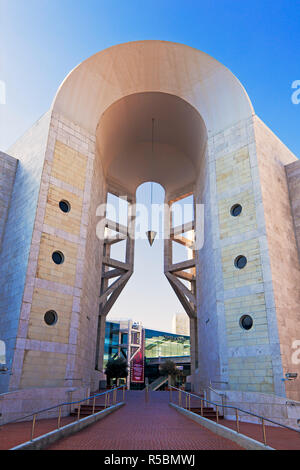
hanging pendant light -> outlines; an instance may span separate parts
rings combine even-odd
[[[150,246],[152,246],[154,241],[157,234],[157,232],[150,230],[146,232],[146,233]]]
[[[158,233],[152,230],[148,230],[146,233],[150,246],[152,246],[154,241],[157,234]],[[151,206],[150,215],[150,227],[152,224],[152,213],[153,193],[153,182],[151,182],[151,203],[150,208]],[[152,158],[153,160],[154,152],[154,118],[152,118]]]

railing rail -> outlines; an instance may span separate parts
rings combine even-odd
[[[277,422],[271,419],[240,408],[235,406],[227,405],[213,402],[197,395],[172,386],[170,386],[170,400],[172,403],[172,389],[178,392],[178,406],[182,407],[182,398],[181,394],[183,393],[190,396],[184,401],[189,404],[186,408],[190,411],[190,398],[194,397],[201,401],[201,416],[203,416],[203,403],[209,404],[215,406],[216,410],[217,422],[219,421],[219,408],[221,405],[223,409],[229,409],[234,410],[236,419],[236,428],[238,433],[240,433],[240,417],[239,413],[243,413],[249,415],[258,419],[261,421],[263,440],[265,445],[267,445],[267,439],[266,435],[265,422],[268,422],[273,424],[295,432],[300,435],[300,430],[295,429],[290,426]]]
[[[57,429],[59,429],[61,424],[61,411],[64,406],[71,406],[70,412],[72,409],[72,405],[78,405],[77,421],[81,420],[80,419],[81,404],[85,403],[89,404],[90,400],[93,400],[92,414],[95,414],[96,398],[105,395],[105,400],[104,407],[105,409],[116,404],[117,400],[117,391],[121,389],[123,390],[122,398],[123,402],[125,400],[125,396],[126,386],[122,385],[98,394],[94,394],[82,399],[75,401],[68,402],[64,402],[54,406],[40,410],[19,418],[0,424],[0,429],[8,424],[12,424],[21,421],[27,420],[32,417],[31,440],[33,440],[35,427],[37,416],[43,413],[53,410],[58,409]],[[110,405],[110,394],[112,394],[112,399]]]

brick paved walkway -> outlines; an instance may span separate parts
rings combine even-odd
[[[266,426],[266,430],[267,444],[272,447],[278,450],[300,450],[300,433],[298,433],[278,427],[272,426]],[[241,422],[240,423],[240,432],[260,442],[263,442],[262,426],[258,424]],[[230,428],[236,431],[236,426],[235,422],[226,420],[221,420],[219,423]]]
[[[30,421],[20,422],[8,424],[0,426],[0,450],[5,450],[10,449],[31,439],[32,421],[31,419]],[[58,419],[54,418],[55,419],[37,419],[35,427],[34,436],[35,438],[52,431],[57,429]],[[61,417],[61,427],[77,420],[77,417],[67,416],[69,417]],[[96,399],[96,405],[104,405],[105,401],[103,396]],[[120,392],[119,391],[117,397],[119,402],[121,399]],[[73,406],[76,407],[77,405]]]
[[[86,450],[194,450],[200,449],[231,450],[242,450],[234,443],[216,435],[185,417],[169,406],[169,394],[165,392],[152,392],[148,403],[145,403],[145,393],[130,391],[126,397],[126,405],[109,416],[78,433],[54,444],[48,449],[71,450],[79,449]]]
[[[168,406],[168,392],[151,392],[150,401],[146,405],[144,392],[127,392],[126,406],[99,422],[71,437],[54,444],[50,449],[84,449],[127,450],[145,449],[152,450],[184,450],[207,449],[239,449],[239,447],[230,441],[219,437],[180,414]],[[23,422],[0,427],[0,450],[11,448],[30,439],[31,429],[31,422]],[[268,444],[277,449],[284,449],[289,450],[296,449],[300,450],[300,435],[288,430],[274,427],[266,426],[267,440]],[[240,422],[240,428],[241,432],[257,440],[262,441],[261,425]],[[56,429],[58,419],[49,419],[36,422],[35,437]],[[219,423],[235,430],[235,422],[223,420]],[[62,419],[62,426],[77,418],[68,417]],[[123,432],[119,432],[121,426]]]

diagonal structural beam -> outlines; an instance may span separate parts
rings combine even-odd
[[[179,291],[181,291],[183,295],[187,297],[191,303],[196,304],[196,299],[194,295],[180,280],[170,273],[166,273],[166,277],[171,281],[171,283],[175,285]]]
[[[174,276],[175,276],[184,280],[187,281],[191,282],[196,280],[196,276],[191,273],[190,273],[183,271],[177,271],[173,272]]]
[[[130,264],[129,263],[125,263],[118,260],[116,260],[107,256],[104,256],[102,262],[103,265],[105,266],[122,269],[126,271],[130,270],[131,268]]]
[[[185,261],[169,265],[167,271],[171,272],[180,271],[193,268],[195,267],[195,259],[193,258]]]
[[[114,291],[106,302],[102,305],[100,310],[100,314],[106,316],[109,312],[113,306],[115,302],[121,293],[128,281],[130,276],[127,278],[122,280],[122,282]]]
[[[109,271],[106,271],[102,273],[102,278],[105,279],[109,279],[120,276],[126,272],[124,269],[118,268],[116,268]]]
[[[108,245],[110,245],[126,240],[126,237],[124,236],[120,236],[122,237],[108,237],[104,239],[104,243]]]
[[[172,280],[166,275],[167,278],[176,295],[183,307],[186,312],[190,318],[197,318],[197,315],[194,307],[186,298],[182,292]]]
[[[105,226],[109,229],[114,231],[118,233],[120,233],[126,237],[127,237],[128,233],[128,227],[121,224],[108,219],[106,219],[106,221]]]
[[[193,249],[195,242],[194,241],[182,236],[177,235],[175,236],[171,236],[171,238],[173,241],[178,243],[188,248]]]
[[[192,221],[187,223],[171,228],[170,230],[170,234],[171,238],[178,235],[181,235],[186,232],[193,231],[195,226],[194,221]]]
[[[132,274],[129,270],[127,273],[120,276],[120,278],[115,281],[100,295],[100,299],[99,300],[101,304],[107,297],[109,295],[115,291],[121,285],[126,281],[127,282],[131,276]]]

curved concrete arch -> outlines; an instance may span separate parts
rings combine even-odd
[[[223,130],[241,120],[249,117],[254,113],[252,105],[245,90],[237,78],[224,65],[205,53],[183,44],[156,40],[148,40],[125,43],[111,47],[92,56],[76,67],[65,79],[59,88],[52,105],[52,110],[63,115],[90,132],[94,133],[103,112],[116,101],[133,93],[154,92],[161,92],[178,96],[196,108],[204,120],[208,134],[214,134]]]

